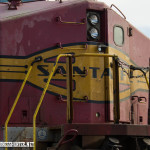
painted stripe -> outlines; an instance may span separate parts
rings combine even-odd
[[[18,59],[26,59],[32,57],[36,55],[42,54],[42,53],[57,49],[61,48],[57,46],[52,46],[54,47],[51,47],[41,50],[37,52],[35,52],[26,56],[14,56],[10,55],[12,56],[8,55],[0,55],[0,58],[6,58],[15,59],[13,58]],[[62,47],[64,48],[69,46],[84,45],[86,44],[91,45],[101,45],[101,43],[97,42],[77,42],[79,43],[75,43],[63,44]],[[109,47],[108,48],[110,47],[115,49],[121,52],[128,57],[130,56],[126,53],[126,52],[119,48],[111,44],[105,43],[103,44]],[[137,66],[135,62],[129,58],[129,61],[136,66]]]
[[[0,65],[0,67],[19,67],[24,68],[28,68],[28,66],[26,65],[22,66],[12,65]]]
[[[11,71],[1,70],[0,72],[4,72],[13,73],[22,73],[26,74],[28,72],[26,71]]]
[[[86,101],[82,99],[74,98],[74,100],[78,102],[78,101],[88,103],[104,104],[108,104],[113,103],[113,100],[107,101],[109,100],[90,100]],[[141,88],[137,89],[133,92],[131,93],[132,94],[122,99],[120,99],[120,102],[126,101],[126,100],[130,99],[130,98],[133,94],[134,96],[136,92],[143,92],[148,93],[149,91],[150,90],[140,89]],[[3,79],[5,80],[0,79],[0,82],[23,82],[23,80],[19,80],[7,79]],[[27,80],[27,84],[31,85],[31,86],[36,88],[42,91],[43,91],[43,88],[40,87],[28,81]],[[58,94],[50,91],[47,91],[47,93],[57,96],[58,96]],[[62,95],[62,98],[66,99],[67,97],[64,95]]]
[[[18,59],[26,59],[36,55],[44,53],[48,51],[54,50],[60,48],[57,46],[53,46],[55,47],[48,48],[34,53],[27,56],[13,56],[5,55],[1,55],[0,58],[10,58],[15,59],[13,58]],[[96,42],[82,42],[78,43],[74,43],[66,44],[62,45],[64,48],[70,46],[81,45],[85,44],[92,45],[100,45],[100,43]],[[6,79],[0,79],[0,82],[21,82],[24,80],[20,80]],[[111,103],[112,99],[111,101],[104,101],[104,100],[102,101],[88,100],[88,103]],[[119,51],[128,57],[128,54],[112,45],[109,45],[111,47]],[[28,81],[27,83],[32,86],[39,89],[39,90],[43,90],[44,89]],[[0,71],[1,72],[12,72],[21,73],[25,73],[27,72],[19,71]],[[131,95],[135,93],[137,91],[145,91],[147,92],[148,90],[141,89],[137,89],[137,90],[131,93]],[[120,100],[120,101],[124,101],[130,98],[130,95],[126,97]],[[55,93],[50,91],[48,91],[46,92],[54,95],[59,95]],[[130,90],[128,89],[130,88],[126,89],[120,92],[124,92],[128,90]],[[79,100],[84,101],[80,99],[75,99],[75,100]],[[131,62],[134,64],[136,64],[133,61]],[[109,44],[105,44],[107,47],[108,45]],[[6,66],[8,65],[4,65],[2,66]],[[64,95],[61,96],[65,97]],[[130,59],[129,61],[131,61]],[[23,67],[22,65],[21,67]],[[129,85],[128,83],[127,85]]]

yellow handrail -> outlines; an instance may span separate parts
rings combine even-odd
[[[62,47],[61,41],[59,44],[58,42],[58,46],[62,49],[69,50],[87,50],[88,48],[88,44],[85,44],[83,48],[77,47],[72,48],[68,47],[70,48],[66,47]]]
[[[56,61],[49,76],[48,75],[48,79],[43,91],[42,95],[41,96],[38,104],[33,116],[33,138],[34,146],[33,150],[36,150],[36,118],[39,110],[44,98],[46,92],[48,88],[50,82],[56,69],[56,67],[60,58],[63,57],[72,57],[70,56],[77,57],[84,56],[88,56],[99,57],[97,56],[102,57],[115,57],[116,55],[107,54],[103,54],[89,53],[84,53],[82,54],[77,55],[71,54],[61,54],[57,56]]]
[[[83,21],[84,22],[74,22],[62,21],[61,16],[60,16],[56,18],[57,20],[58,21],[65,24],[85,24],[86,22],[84,18]]]
[[[29,68],[29,69],[22,84],[20,89],[15,100],[11,109],[8,116],[6,121],[5,124],[5,142],[8,142],[8,134],[7,130],[8,124],[14,110],[19,99],[23,89],[29,76],[33,66],[31,65]],[[6,150],[8,150],[7,146],[5,149]]]
[[[29,68],[24,80],[20,88],[16,98],[13,104],[13,106],[12,106],[8,116],[5,122],[5,142],[8,142],[8,129],[7,131],[9,121],[12,115],[17,104],[23,89],[30,74],[33,67],[33,64],[42,60],[42,57],[40,56],[36,57],[35,56],[35,60],[33,60],[30,67]],[[6,150],[8,150],[7,146],[5,149]]]
[[[44,88],[43,92],[41,96],[38,104],[34,114],[33,117],[33,138],[34,146],[33,150],[36,150],[36,117],[42,103],[46,92],[48,88],[50,82],[56,69],[56,67],[60,58],[61,57],[65,57],[72,56],[72,54],[61,54],[57,56],[56,61],[49,76],[46,84]]]
[[[146,74],[144,74],[144,76],[149,90],[149,84]]]
[[[88,56],[97,57],[116,57],[116,55],[108,54],[104,54],[90,53],[82,53],[80,54],[76,54],[72,56],[76,57],[85,56],[90,57]]]

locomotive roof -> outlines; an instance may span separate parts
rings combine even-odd
[[[107,8],[109,7],[105,4],[101,2],[97,2],[85,0],[80,0],[82,1],[64,1],[61,3],[60,3],[57,1],[39,1],[24,3],[19,6],[17,10],[8,10],[8,4],[4,3],[2,4],[1,2],[0,7],[0,20],[4,20],[17,18],[32,14],[37,13],[39,13],[41,11],[45,11],[53,9],[59,9],[60,7],[64,7],[82,5],[87,5],[88,10],[89,9],[93,9],[98,10],[105,8]]]

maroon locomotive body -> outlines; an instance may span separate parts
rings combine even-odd
[[[129,23],[124,16],[121,16],[102,2],[84,1],[41,1],[19,4],[12,1],[9,5],[0,3],[0,70],[1,74],[0,79],[0,141],[7,142],[29,142],[34,141],[34,150],[55,149],[66,150],[73,149],[77,150],[84,149],[96,149],[103,150],[116,149],[124,150],[129,149],[136,150],[137,148],[141,150],[149,148],[150,138],[150,128],[148,124],[149,100],[149,81],[148,83],[149,71],[150,40]],[[61,135],[64,136],[60,142]]]

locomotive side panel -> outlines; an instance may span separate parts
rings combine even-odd
[[[3,19],[1,17],[1,31],[3,35],[1,39],[1,60],[2,64],[1,89],[3,99],[1,100],[2,108],[9,106],[5,113],[1,118],[1,124],[4,124],[13,102],[17,94],[21,84],[14,82],[22,82],[29,67],[34,58],[38,56],[42,56],[43,60],[35,64],[29,77],[27,84],[24,89],[18,104],[17,104],[14,114],[11,119],[10,123],[18,126],[22,126],[22,120],[25,120],[27,126],[32,124],[32,118],[34,111],[46,82],[55,62],[56,56],[62,53],[73,53],[77,54],[86,52],[87,53],[98,53],[98,47],[96,42],[87,44],[87,49],[86,46],[87,33],[86,25],[83,19],[86,19],[86,15],[87,11],[92,5],[87,6],[88,2],[83,2],[83,4],[76,4],[75,6],[71,3],[59,8],[55,2],[57,8],[53,9],[46,7],[47,9],[43,11],[37,12],[36,5],[33,8],[34,11],[29,13],[26,9],[26,4],[19,10],[12,15],[8,12]],[[105,122],[105,88],[104,81],[105,75],[104,62],[104,58],[75,58],[73,61],[73,73],[78,75],[73,77],[74,95],[74,122],[83,123],[94,122],[92,123]],[[48,125],[59,125],[66,122],[66,68],[65,59],[61,59],[58,65],[57,69],[61,69],[62,74],[56,71],[53,78],[44,101],[40,110],[38,120],[37,118],[37,123]],[[81,22],[81,24],[64,23],[60,21],[73,22]],[[88,75],[82,76],[85,68],[88,71]],[[50,6],[49,2],[44,2],[44,8],[46,4],[50,7],[55,5]],[[57,20],[57,17],[61,17],[61,20]],[[87,101],[83,98],[87,97]],[[19,105],[23,105],[18,109]],[[5,110],[1,109],[1,113]],[[21,12],[24,15],[20,16]],[[9,94],[3,94],[7,92]],[[10,69],[10,64],[12,65]]]
[[[55,2],[54,3],[48,2],[37,2],[33,5],[29,4],[25,4],[18,10],[14,13],[13,11],[12,15],[7,9],[7,13],[1,19],[1,34],[3,35],[1,40],[0,55],[22,56],[33,55],[34,52],[40,51],[54,46],[59,47],[59,43],[64,44],[80,42],[86,42],[86,35],[85,24],[77,25],[64,24],[59,21],[57,17],[60,17],[62,21],[83,22],[86,17],[86,4],[82,5],[80,9],[79,8],[80,4],[76,5],[67,5],[63,7],[60,7],[59,3]],[[41,3],[41,10],[37,9]],[[28,6],[32,7],[27,9]],[[55,5],[55,9],[51,9],[54,7]],[[31,8],[33,9],[31,12]]]
[[[132,75],[133,77],[131,80],[131,92],[132,98],[131,102],[133,106],[133,110],[135,114],[133,117],[134,118],[133,121],[135,124],[147,124],[148,122],[148,108],[149,104],[148,91],[148,87],[146,81],[144,77],[142,77],[143,73],[141,71],[137,70],[131,70]],[[130,37],[130,50],[131,48],[130,54],[131,60],[134,62],[135,66],[142,67],[149,67],[149,59],[150,53],[149,55],[150,48],[149,43],[149,39],[141,33],[135,28],[131,25],[130,24],[130,28],[132,29],[132,34]],[[145,72],[147,77],[149,77],[149,71],[143,68],[144,72]],[[138,76],[142,76],[139,78],[134,78]]]
[[[0,63],[0,70],[1,74],[0,79],[0,92],[1,96],[0,105],[0,139],[4,140],[3,134],[7,129],[3,127],[21,85],[31,65],[33,65],[32,70],[29,76],[18,103],[8,124],[8,141],[32,140],[32,135],[35,143],[37,142],[42,149],[47,149],[47,145],[52,146],[58,142],[61,135],[71,129],[76,135],[79,134],[71,144],[67,144],[59,148],[68,149],[76,147],[88,148],[110,149],[117,148],[130,149],[138,147],[137,142],[144,139],[136,136],[149,136],[149,127],[141,124],[147,124],[148,99],[147,94],[147,86],[144,78],[134,78],[142,72],[130,68],[131,65],[136,66],[147,66],[149,62],[142,59],[147,59],[149,55],[145,56],[146,48],[148,48],[149,41],[132,27],[131,33],[131,25],[124,19],[109,8],[103,3],[89,1],[73,2],[44,2],[29,3],[25,4],[15,11],[8,11],[4,5],[0,6],[3,15],[0,18]],[[38,130],[33,130],[33,115],[49,76],[52,71],[56,63],[56,59],[59,54],[69,54],[72,58],[72,71],[73,75],[72,79],[73,105],[73,122],[67,120],[67,111],[69,108],[67,105],[67,84],[66,80],[67,76],[66,57],[60,59],[45,95],[44,100],[39,110],[34,127]],[[112,58],[107,58],[108,54],[115,59],[114,55],[119,57],[118,61],[119,65],[119,84],[120,108],[120,112],[115,110],[118,106],[114,99],[117,90],[113,88],[114,83],[113,70]],[[143,54],[140,55],[141,43],[142,38],[145,44]],[[34,62],[36,57],[42,57],[42,61]],[[100,54],[107,57],[93,57],[93,55],[100,56]],[[135,51],[137,41],[139,49]],[[117,117],[118,120],[113,120]],[[132,146],[128,143],[129,140]],[[139,59],[142,63],[138,62]]]
[[[108,52],[110,54],[114,54],[118,56],[120,60],[127,63],[128,64],[130,64],[129,51],[130,53],[129,46],[129,38],[127,34],[128,24],[125,20],[125,19],[118,15],[117,13],[110,9],[108,9],[108,41],[109,45]],[[130,113],[130,108],[131,110],[130,101],[130,81],[128,76],[120,67],[119,70],[119,76],[120,96],[120,121],[126,122],[130,122],[130,117],[129,119]],[[110,120],[113,120],[113,105],[111,102],[110,106]],[[110,86],[112,85],[112,80],[108,78],[109,82],[108,84],[109,88],[113,89],[114,88]],[[111,91],[112,95],[111,94],[110,99],[112,102],[113,96],[113,91]],[[109,64],[112,63],[112,60],[110,59],[108,60]],[[127,72],[129,72],[129,68],[126,69],[128,69]]]

